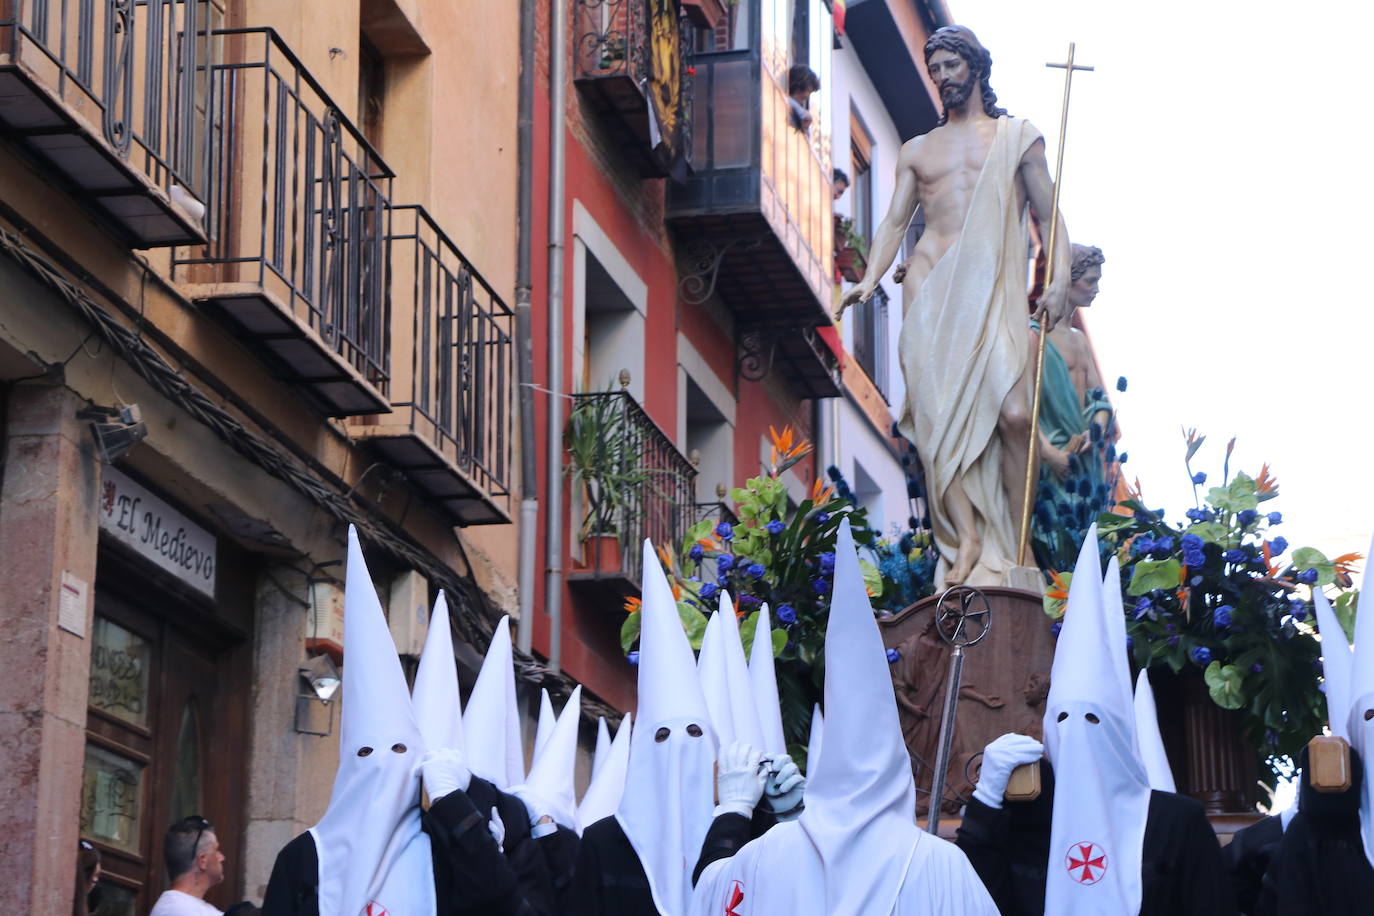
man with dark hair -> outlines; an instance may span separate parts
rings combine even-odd
[[[205,893],[224,880],[224,855],[220,852],[218,840],[213,827],[205,817],[193,815],[176,822],[168,829],[164,843],[164,857],[171,886],[157,900],[148,916],[221,916],[222,911],[204,901]]]
[[[838,200],[850,186],[850,179],[846,172],[836,167],[833,171],[833,199]]]
[[[1012,583],[1023,560],[1016,554],[1031,437],[1030,419],[1036,343],[1027,329],[1027,256],[1029,229],[1022,217],[1027,208],[1042,240],[1048,236],[1053,196],[1043,137],[1033,125],[1000,109],[990,85],[991,56],[967,27],[951,26],[936,30],[925,47],[926,66],[944,107],[938,127],[902,145],[891,206],[872,240],[866,277],[845,296],[836,314],[872,296],[894,258],[919,204],[925,215],[925,229],[906,267],[903,322],[899,350],[908,393],[899,428],[915,445],[927,476],[931,522],[941,558],[939,573],[945,584],[1002,585]],[[1052,282],[1039,299],[1049,330],[1060,318],[1069,282],[1068,240],[1061,224],[1055,249]]]
[[[788,95],[793,127],[804,132],[808,130],[812,122],[812,116],[809,110],[809,96],[821,88],[819,78],[816,73],[804,64],[795,64],[788,71]]]

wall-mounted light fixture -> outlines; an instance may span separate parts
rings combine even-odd
[[[120,458],[134,445],[146,437],[147,429],[137,403],[117,407],[106,407],[93,405],[78,411],[77,418],[90,421],[92,432],[101,461],[106,464],[111,464]]]
[[[297,696],[294,727],[297,733],[328,737],[332,732],[335,705],[332,700],[341,684],[341,677],[338,667],[328,654],[321,654],[312,657],[298,669],[299,686]],[[316,704],[326,706],[329,711],[328,723],[323,731],[311,727],[312,711]]]

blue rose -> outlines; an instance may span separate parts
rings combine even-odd
[[[1277,536],[1270,543],[1271,556],[1276,556],[1285,552],[1289,545],[1286,539],[1282,536]]]
[[[1260,662],[1256,662],[1251,665],[1250,671],[1255,674],[1262,673],[1264,669],[1264,665]]]
[[[1168,646],[1173,647],[1177,646],[1181,638],[1177,635],[1173,635],[1168,637],[1166,641]]]
[[[1293,600],[1290,605],[1291,614],[1294,619],[1298,621],[1305,621],[1308,616],[1308,612],[1306,603],[1299,600]]]
[[[830,516],[829,513],[821,512],[814,517],[817,525],[822,525],[829,521]]]
[[[1254,523],[1258,516],[1258,511],[1251,509],[1243,509],[1237,515],[1237,522],[1243,529]]]
[[[825,579],[821,577],[817,577],[811,580],[813,588],[817,594],[826,594],[830,588],[830,583]]]
[[[1268,513],[1267,518],[1270,525],[1279,525],[1282,521],[1282,512],[1275,511]]]
[[[1052,635],[1057,638],[1059,636],[1063,626],[1062,621],[1056,621],[1051,624],[1050,630]]]
[[[1172,551],[1174,546],[1174,539],[1171,537],[1162,537],[1155,540],[1153,544],[1153,550],[1157,552],[1163,552],[1167,553]]]
[[[1191,653],[1191,658],[1200,666],[1205,667],[1212,661],[1212,653],[1210,649],[1204,646],[1198,646],[1193,649]]]
[[[776,613],[777,619],[784,624],[789,625],[795,622],[797,618],[795,610],[789,604],[783,604],[777,608]]]
[[[1231,622],[1231,616],[1234,609],[1231,605],[1223,605],[1215,609],[1213,616],[1214,622],[1217,627],[1225,628],[1229,626]]]
[[[762,579],[766,572],[764,565],[759,563],[755,563],[750,565],[747,571],[750,576],[755,579]]]
[[[730,523],[722,521],[715,527],[715,534],[723,540],[728,541],[732,540],[733,536],[733,529]]]
[[[1249,558],[1245,550],[1238,548],[1232,548],[1223,552],[1222,557],[1225,562],[1235,564],[1239,564],[1247,562]]]
[[[1127,463],[1128,459],[1128,452],[1121,452],[1119,459],[1119,463],[1123,464]]]
[[[820,569],[822,573],[832,573],[835,567],[836,556],[834,552],[822,552],[819,556]]]
[[[1207,473],[1199,471],[1192,476],[1192,483],[1195,485],[1204,485],[1207,479]]]
[[[1153,619],[1157,618],[1153,611],[1153,603],[1148,597],[1142,596],[1137,601],[1134,610],[1134,616],[1137,621],[1147,616]]]
[[[769,534],[774,537],[779,536],[782,534],[786,527],[782,521],[774,519],[767,524],[766,528]]]
[[[639,664],[640,656],[640,652],[637,650],[632,650],[628,652],[626,657],[628,662],[633,666],[637,666]]]
[[[1133,542],[1131,550],[1135,554],[1145,554],[1151,552],[1154,548],[1154,540],[1148,536],[1142,535]]]
[[[887,660],[889,664],[894,664],[901,659],[901,654],[897,648],[890,648],[886,650]]]
[[[1316,583],[1318,576],[1318,571],[1314,568],[1308,568],[1298,574],[1296,578],[1299,583],[1310,585]]]
[[[734,564],[734,557],[729,554],[721,554],[716,559],[716,563],[719,574],[730,570]]]
[[[703,584],[700,590],[700,598],[708,600],[716,596],[719,590],[717,584],[710,582]]]
[[[702,560],[704,553],[704,549],[702,545],[697,543],[690,548],[689,555],[690,559],[694,562],[699,562]]]
[[[725,589],[729,584],[728,574],[722,573],[717,576],[716,583],[721,589]]]
[[[1184,534],[1181,539],[1181,546],[1184,551],[1192,551],[1201,550],[1204,545],[1204,542],[1201,537],[1195,534]]]
[[[1194,551],[1185,550],[1183,554],[1183,561],[1185,565],[1191,568],[1199,568],[1205,564],[1205,554],[1200,550],[1192,550]]]
[[[1126,393],[1127,387],[1127,378],[1124,376],[1120,376],[1116,383],[1116,388],[1118,392]]]
[[[1213,520],[1214,516],[1212,512],[1207,509],[1195,508],[1186,510],[1185,514],[1188,519],[1195,522],[1205,522]]]

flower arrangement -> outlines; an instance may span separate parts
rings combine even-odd
[[[1163,510],[1149,510],[1137,494],[1099,517],[1097,523],[1104,551],[1118,555],[1127,625],[1127,649],[1136,667],[1167,667],[1175,673],[1200,668],[1212,701],[1222,708],[1240,711],[1242,730],[1261,752],[1263,778],[1271,787],[1286,769],[1285,757],[1294,757],[1326,721],[1325,703],[1318,685],[1321,647],[1313,628],[1310,589],[1331,590],[1332,606],[1350,638],[1357,594],[1351,587],[1352,566],[1361,555],[1348,554],[1331,559],[1312,547],[1296,548],[1286,562],[1278,562],[1290,545],[1276,530],[1283,515],[1259,507],[1278,496],[1278,485],[1266,464],[1257,476],[1230,472],[1229,463],[1235,440],[1228,443],[1220,485],[1202,491],[1209,477],[1190,464],[1206,438],[1189,429],[1186,433],[1185,467],[1194,488],[1195,507],[1186,511],[1187,523],[1166,524]],[[1071,581],[1071,572],[1056,572],[1044,603],[1057,628]]]

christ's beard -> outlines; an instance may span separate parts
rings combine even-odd
[[[958,84],[948,84],[941,88],[941,99],[946,109],[957,108],[965,104],[973,93],[974,81],[971,79],[964,83]]]

